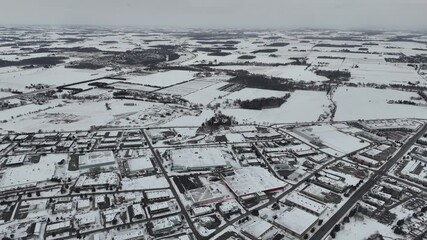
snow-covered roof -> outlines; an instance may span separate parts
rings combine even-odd
[[[255,238],[261,238],[262,235],[274,226],[271,224],[261,219],[254,219],[242,228],[242,232],[243,231],[249,234]]]
[[[305,196],[302,194],[295,192],[293,192],[286,197],[286,201],[309,210],[317,214],[318,215],[322,214],[326,209],[326,206],[323,204],[310,198]]]
[[[239,196],[247,195],[253,193],[262,192],[282,188],[287,185],[285,182],[281,181],[276,178],[267,170],[263,168],[259,167],[244,167],[246,168],[241,168],[234,171],[235,174],[230,176],[226,176],[225,179],[226,184],[230,187],[235,194]]]
[[[148,205],[148,206],[151,212],[152,211],[157,211],[165,209],[169,209],[169,205],[168,202],[157,202],[159,203],[155,203]]]
[[[54,174],[55,170],[55,162],[49,161],[42,159],[38,163],[34,164],[24,165],[18,167],[8,168],[4,171],[2,179],[0,181],[0,188],[16,187],[22,185],[33,185],[39,182],[48,180],[52,178]]]
[[[97,166],[108,165],[112,165],[116,163],[114,156],[112,151],[97,151],[95,152],[86,153],[86,154],[79,157],[79,167],[81,168],[85,168]]]
[[[148,156],[140,156],[140,157],[127,160],[127,162],[130,171],[140,171],[153,169],[153,166],[150,160],[150,157]]]
[[[279,224],[287,229],[292,232],[300,236],[306,232],[308,230],[315,224],[318,219],[318,217],[300,209],[294,207],[294,208],[287,210],[277,216],[279,217],[274,221],[278,224]]]
[[[175,216],[166,217],[166,218],[157,219],[153,221],[152,222],[153,226],[153,230],[154,232],[159,231],[173,227],[182,223],[182,219],[177,215],[173,215]]]
[[[67,221],[59,222],[47,225],[46,230],[47,231],[53,231],[66,228],[71,226],[71,221],[69,220]]]
[[[155,190],[151,191],[147,191],[145,192],[147,199],[152,199],[163,198],[167,198],[171,197],[171,193],[170,190]]]
[[[26,157],[26,155],[18,155],[14,156],[9,156],[7,159],[6,165],[11,165],[23,163]]]
[[[121,232],[119,234],[115,235],[113,239],[116,240],[125,240],[136,239],[141,236],[144,236],[144,231],[142,230],[131,230],[133,231]]]
[[[184,148],[182,149],[177,149],[171,150],[170,154],[173,164],[173,169],[187,169],[208,168],[223,167],[228,165],[228,160],[222,150],[218,148]]]

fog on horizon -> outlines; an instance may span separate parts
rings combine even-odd
[[[62,25],[67,24],[135,26],[148,27],[184,27],[269,28],[326,28],[349,29],[370,29],[427,30],[426,0],[261,0],[120,0],[1,0],[0,17],[0,24],[4,25],[15,24],[23,25],[28,24],[43,24]]]

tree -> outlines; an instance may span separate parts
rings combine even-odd
[[[346,223],[350,222],[349,218],[347,215],[343,220],[344,223]]]
[[[349,217],[353,217],[357,211],[357,209],[355,208],[351,210],[349,214]]]
[[[340,224],[336,224],[334,228],[335,233],[336,232],[340,231],[341,227],[340,229]]]
[[[251,214],[255,216],[259,216],[259,211],[255,209],[251,211]]]
[[[404,223],[404,219],[401,219],[397,221],[397,226],[402,226]]]
[[[402,227],[397,227],[394,229],[394,233],[400,235],[404,234],[404,233],[401,228]]]

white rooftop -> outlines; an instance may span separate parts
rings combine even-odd
[[[173,164],[174,168],[178,168],[189,169],[194,168],[211,168],[218,167],[227,166],[228,162],[225,155],[221,149],[217,148],[185,148],[181,149],[177,149],[171,150],[170,154]]]
[[[307,231],[318,219],[319,218],[309,213],[298,208],[294,207],[294,208],[287,210],[277,216],[279,217],[274,221],[278,224],[299,235],[301,235]]]
[[[306,196],[302,194],[295,192],[293,192],[287,196],[286,200],[294,204],[305,208],[319,215],[323,213],[326,209],[325,205]]]
[[[261,219],[254,219],[242,228],[242,231],[244,231],[256,238],[259,238],[266,232],[271,228],[272,228],[272,224],[269,223]]]
[[[253,193],[262,192],[282,188],[287,185],[285,182],[281,181],[276,178],[267,170],[263,168],[259,167],[246,167],[235,170],[235,175],[227,176],[225,177],[225,181],[235,194],[239,196],[247,195]]]

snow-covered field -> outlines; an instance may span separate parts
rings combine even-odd
[[[131,75],[126,77],[127,78],[126,82],[154,86],[161,87],[165,87],[176,84],[193,79],[194,77],[194,72],[189,71],[171,70],[172,71],[158,72],[156,73],[139,76],[135,75]]]
[[[229,92],[225,92],[217,89],[229,84],[225,82],[221,82],[216,84],[215,84],[208,87],[187,95],[183,97],[185,99],[193,103],[202,104],[206,105],[207,104],[213,101],[219,97],[220,96],[224,96],[228,94],[229,94]]]
[[[362,83],[391,84],[408,84],[408,82],[414,83],[418,82],[422,85],[427,85],[427,82],[420,76],[415,72],[414,68],[410,67],[405,64],[379,64],[381,63],[373,64],[367,64],[362,62],[357,64],[360,67],[351,69],[352,76],[350,81],[356,83]]]
[[[346,120],[369,119],[400,118],[405,118],[409,117],[416,118],[427,118],[427,106],[415,106],[399,104],[388,104],[387,101],[392,100],[410,100],[411,96],[416,98],[417,94],[413,92],[408,92],[386,89],[364,88],[355,88],[339,87],[334,94],[334,99],[337,104],[337,111],[334,119],[340,121]]]
[[[323,114],[327,109],[329,103],[325,92],[309,91],[294,91],[288,101],[280,106],[282,107],[276,108],[259,110],[237,109],[223,109],[221,112],[235,116],[237,121],[240,123],[250,122],[265,123],[295,122],[316,121],[322,113]]]
[[[340,231],[336,233],[336,239],[341,240],[357,240],[366,239],[372,235],[377,233],[381,233],[386,239],[400,239],[401,236],[394,234],[391,226],[387,226],[380,223],[373,219],[366,217],[362,220],[357,220],[353,217],[351,218],[349,223],[345,224]]]
[[[172,86],[172,87],[162,89],[162,90],[158,91],[158,93],[175,95],[183,96],[191,94],[208,87],[216,84],[224,80],[230,78],[228,77],[211,77],[209,78],[197,79]]]
[[[88,101],[84,102],[82,101],[64,104],[62,107],[57,107],[27,115],[17,118],[2,125],[2,128],[18,131],[38,131],[39,129],[48,130],[71,130],[88,129],[93,125],[104,125],[112,124],[118,120],[155,106],[162,106],[158,104],[147,102],[139,102],[134,106],[124,106],[124,103],[132,101],[113,100],[109,101]],[[21,107],[28,111],[36,111],[35,106],[46,109],[47,105],[29,105]],[[60,103],[56,101],[54,101],[48,105],[56,106]],[[105,105],[106,103],[110,104],[111,110],[107,110]],[[13,109],[9,110],[13,113]]]
[[[7,109],[0,112],[0,120],[11,120],[11,118],[15,118],[20,116],[22,115],[26,115],[40,111],[49,109],[59,105],[63,103],[61,100],[55,100],[46,104],[40,105],[35,104],[31,104],[25,105],[10,109]]]
[[[307,140],[318,139],[322,145],[325,145],[332,149],[336,151],[341,155],[350,153],[365,147],[369,146],[369,143],[363,142],[359,139],[350,135],[343,133],[339,131],[333,126],[324,124],[325,125],[319,125],[307,127],[305,128],[295,129],[295,131],[301,133],[310,138]]]
[[[251,88],[245,88],[239,91],[233,92],[225,97],[226,99],[235,100],[239,99],[242,100],[249,100],[259,98],[277,97],[281,97],[285,96],[285,95],[290,92],[280,91],[270,90]]]
[[[67,68],[63,66],[58,66],[46,69],[41,68],[22,70],[15,72],[0,73],[0,86],[10,88],[25,92],[32,90],[24,88],[32,84],[47,84],[53,86],[58,86],[66,84],[70,84],[82,81],[98,78],[112,74],[111,72],[107,72],[105,69],[93,70],[87,70]]]

